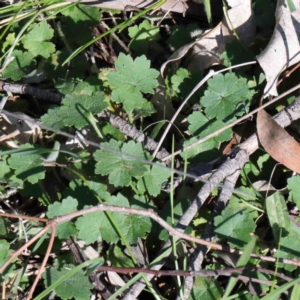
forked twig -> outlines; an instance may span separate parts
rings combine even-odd
[[[204,234],[203,232],[202,238],[209,241],[213,240],[214,234],[214,218],[226,207],[227,203],[231,197],[232,191],[234,188],[237,180],[240,174],[240,170],[237,170],[226,178],[224,186],[227,188],[223,188],[214,207],[213,213],[205,227]],[[203,245],[199,245],[196,249],[192,256],[189,260],[189,270],[200,271],[201,269],[204,258],[208,250],[208,247]],[[188,299],[193,287],[195,279],[191,276],[186,276],[184,284],[184,299]],[[180,295],[177,295],[177,299],[180,299]]]
[[[51,226],[51,234],[48,246],[42,263],[40,267],[37,275],[31,287],[28,296],[27,294],[27,299],[31,299],[35,290],[36,287],[45,269],[46,264],[50,255],[52,247],[53,247],[55,236],[56,231],[56,227],[54,223],[52,223]]]
[[[220,245],[216,243],[210,242],[204,240],[181,232],[175,229],[171,226],[164,220],[157,215],[152,209],[145,210],[112,205],[98,204],[98,205],[58,217],[53,220],[49,220],[49,222],[46,227],[42,229],[39,233],[19,249],[11,255],[11,257],[0,269],[1,274],[15,256],[20,254],[25,248],[29,246],[48,230],[52,226],[65,222],[77,217],[94,212],[107,211],[117,212],[138,215],[151,218],[159,224],[165,229],[172,235],[203,245],[222,251],[228,252],[234,254],[241,255],[243,251],[238,250],[225,246]],[[277,260],[272,257],[264,256],[253,253],[251,257],[260,259],[265,261],[274,262]],[[282,259],[281,262],[298,266],[300,266],[300,261],[296,260]],[[20,218],[27,219],[27,216],[16,215],[12,215],[0,213],[0,216],[8,216],[12,218]]]
[[[158,223],[172,235],[181,238],[222,251],[228,252],[234,254],[240,255],[244,252],[229,247],[206,241],[202,239],[191,236],[175,229],[160,217],[151,209],[146,210],[124,207],[101,204],[62,216],[60,216],[52,220],[49,220],[48,224],[35,236],[10,256],[10,257],[0,269],[0,274],[4,271],[14,258],[21,254],[24,249],[27,248],[51,228],[52,232],[47,251],[40,270],[35,281],[34,288],[43,271],[53,245],[55,233],[55,229],[57,225],[83,215],[95,212],[108,211],[132,214],[138,215],[151,218]],[[251,257],[270,262],[276,262],[276,258],[255,254],[251,254]],[[300,267],[300,261],[296,260],[283,259],[279,259],[280,262],[295,265]],[[8,216],[12,218],[21,218],[25,219],[28,217],[25,216],[5,214],[0,213],[0,216]],[[31,297],[33,292],[32,288],[27,298],[29,300]]]
[[[103,272],[107,271],[108,272],[114,272],[123,274],[140,273],[151,274],[157,277],[164,276],[183,276],[204,277],[227,276],[235,276],[239,277],[238,274],[244,271],[254,271],[263,273],[278,277],[288,282],[292,281],[293,279],[283,274],[272,271],[264,268],[256,267],[244,267],[224,269],[214,270],[189,271],[181,270],[156,270],[143,268],[125,267],[101,266],[97,268],[97,271]],[[246,277],[251,280],[256,278],[250,277]],[[272,280],[268,282],[272,284]]]

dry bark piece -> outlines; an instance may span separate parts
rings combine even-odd
[[[264,92],[264,98],[270,95],[277,96],[278,94],[276,86],[279,75],[289,67],[299,62],[300,58],[300,1],[293,1],[296,9],[295,12],[290,12],[289,8],[286,2],[287,1],[277,0],[276,17],[276,26],[271,39],[267,47],[257,58],[258,61],[265,73],[267,82]]]
[[[257,120],[257,132],[259,141],[268,154],[276,160],[285,166],[294,171],[300,174],[300,146],[295,139],[288,134],[265,110],[261,109],[258,113]]]

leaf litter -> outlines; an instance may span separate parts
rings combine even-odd
[[[300,61],[300,8],[299,2],[296,2],[296,10],[292,13],[284,1],[277,1],[276,14],[275,12],[276,20],[276,25],[273,34],[269,43],[263,52],[258,55],[257,59],[263,70],[266,76],[267,84],[264,90],[264,97],[273,96],[278,96],[277,87],[277,82],[279,77],[283,71]]]
[[[167,113],[172,114],[183,92],[182,86],[195,70],[201,73],[220,64],[225,56],[229,66],[231,62],[228,44],[238,38],[245,47],[254,41],[255,32],[254,13],[250,1],[228,1],[229,9],[225,8],[223,21],[212,30],[204,33],[199,39],[177,50],[161,67],[161,76],[157,77],[159,72],[150,68],[150,63],[144,55],[134,59],[121,53],[115,66],[116,70],[102,76],[104,91],[90,89],[90,94],[76,85],[76,76],[62,89],[58,81],[53,85],[68,94],[73,93],[71,98],[67,95],[61,107],[51,107],[41,120],[46,124],[40,128],[55,127],[59,130],[70,130],[69,137],[73,137],[72,128],[79,130],[88,124],[82,114],[75,108],[78,104],[95,114],[108,109],[124,118],[128,115],[131,125],[138,125],[136,111],[142,114],[145,108],[151,110],[140,119],[141,125],[146,118],[155,116],[151,104],[165,117]],[[74,167],[89,176],[100,175],[107,180],[102,183],[107,189],[107,202],[126,207],[132,207],[131,200],[133,194],[144,195],[134,199],[140,207],[147,208],[150,198],[159,208],[158,199],[164,197],[160,192],[161,185],[169,176],[168,168],[154,162],[152,166],[142,166],[141,161],[147,162],[151,155],[144,153],[142,145],[133,141],[117,141],[115,132],[109,130],[102,150],[96,150],[93,157],[96,161],[96,169],[90,167],[90,163],[83,160],[74,162]],[[188,132],[192,141],[221,127],[229,120],[238,118],[253,107],[251,101],[260,90],[262,82],[256,78],[251,78],[242,72],[220,74],[209,80],[207,89],[182,112],[181,121],[186,117],[189,123]],[[260,197],[250,186],[249,181],[253,179],[250,169],[246,169],[242,181],[248,185],[244,193],[255,196],[248,199],[245,194],[231,198],[228,205],[219,216],[212,217],[216,227],[215,233],[222,241],[226,241],[232,246],[243,249],[251,235],[259,235],[257,228],[262,225],[255,222]],[[288,41],[297,39],[298,34],[290,20],[291,15],[297,21],[299,10],[297,4],[295,12],[289,12],[279,0],[276,14],[278,21],[271,42],[258,59],[266,75],[265,96],[277,93],[275,85],[279,76],[285,68],[298,62],[297,42],[294,46]],[[16,81],[20,80],[35,68],[36,61],[48,59],[55,50],[51,45],[51,25],[43,22],[30,29],[22,42],[26,52],[17,47],[14,53],[17,59],[9,64],[2,74],[7,78]],[[297,155],[299,144],[263,110],[258,113],[257,124],[257,132],[262,145],[270,155],[290,169],[299,172]],[[117,243],[120,239],[111,223],[102,212],[99,218],[99,214],[82,216],[74,223],[66,224],[58,230],[58,237],[63,240],[70,235],[77,235],[88,244],[95,243],[100,237],[108,242]],[[49,170],[45,169],[40,155],[27,156],[28,161],[18,154],[12,154],[9,158],[5,157],[1,162],[6,171],[3,179],[16,178],[24,182],[25,187],[46,181]],[[272,211],[272,206],[276,205],[276,199],[272,199],[274,205],[269,206],[264,214],[268,217],[277,242],[281,247],[278,257],[298,258],[297,243],[291,242],[299,237],[299,230],[294,226],[290,226],[285,214],[286,231],[280,241],[275,219],[279,216],[278,211]],[[149,238],[148,234],[151,230],[151,225],[148,219],[129,215],[125,217],[113,212],[116,220],[128,242],[133,245],[141,238]],[[131,27],[131,49],[137,53],[148,51],[156,43],[161,41],[156,27],[145,21]],[[229,130],[202,147],[195,148],[192,154],[186,157],[191,165],[195,162],[211,160],[221,155],[224,142],[231,139],[233,132]],[[73,212],[77,198],[59,196],[59,200],[48,206],[48,212],[52,217],[61,208],[68,212],[68,202]],[[284,46],[294,58],[287,60],[278,37],[279,28],[287,25],[282,32],[289,32],[291,37]],[[204,280],[204,284],[212,287],[215,297],[220,297],[225,289],[217,280],[213,279],[209,282]],[[180,63],[184,74],[180,80],[168,80],[168,76],[172,75],[172,67],[179,68],[174,63]],[[81,298],[80,291],[74,287],[74,294],[67,293],[57,293],[63,299],[70,297]],[[210,289],[202,290],[195,284],[192,293],[197,297],[201,294],[210,295]],[[79,14],[72,9],[64,14],[80,24]],[[195,221],[199,224],[206,224],[208,220],[201,209]],[[295,184],[289,184],[290,200],[295,202]],[[64,273],[51,267],[50,276],[54,280],[61,276],[57,272]],[[197,195],[186,192],[185,196],[190,204]],[[89,297],[91,286],[86,282],[84,297]],[[186,208],[175,218],[181,221],[186,212]],[[138,30],[149,30],[150,34],[138,35]],[[262,164],[256,176],[262,176],[264,169]],[[134,43],[134,39],[143,41],[141,48]],[[95,16],[99,12],[90,7],[87,9]],[[34,175],[32,168],[43,168]],[[183,198],[176,198],[176,208]],[[155,38],[149,39],[153,27]],[[271,56],[275,48],[279,57]],[[88,153],[83,151],[80,155],[88,158]],[[229,153],[229,159],[235,159],[235,154]],[[27,58],[20,65],[18,61],[23,57]],[[293,267],[284,266],[288,271],[293,271]],[[177,137],[177,143],[186,143],[181,139]],[[44,57],[38,54],[45,48]],[[212,263],[207,268],[215,268],[216,264]],[[285,208],[285,203],[280,199],[281,207]],[[155,93],[149,103],[149,94]],[[44,277],[44,283],[48,287],[47,278]],[[47,207],[40,196],[39,201]],[[77,86],[78,90],[74,93],[73,87]],[[292,249],[286,249],[287,242]],[[90,14],[82,14],[85,19]],[[72,39],[75,44],[81,41]],[[163,207],[168,214],[169,208]],[[268,288],[264,287],[264,291],[269,292]],[[180,129],[188,127],[180,125]],[[267,219],[264,215],[262,223]],[[148,39],[149,44],[143,42]],[[3,115],[10,116],[3,111]],[[265,57],[272,58],[267,61]]]

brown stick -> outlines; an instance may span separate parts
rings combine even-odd
[[[238,250],[225,246],[188,235],[175,229],[171,226],[165,221],[161,218],[151,209],[146,210],[117,206],[108,205],[102,204],[98,204],[98,205],[62,216],[58,217],[54,220],[50,220],[47,226],[43,229],[34,237],[20,248],[20,249],[13,253],[6,263],[0,268],[0,273],[3,273],[4,270],[13,259],[23,251],[23,249],[27,248],[50,228],[57,225],[57,224],[65,222],[77,217],[87,214],[99,211],[108,211],[125,213],[138,215],[151,218],[159,224],[168,231],[170,235],[173,235],[183,239],[213,248],[222,251],[234,254],[241,255],[243,254],[243,251]],[[276,262],[277,259],[269,256],[265,256],[256,254],[252,254],[249,256],[265,261],[272,262]],[[295,265],[300,267],[300,261],[295,259],[291,260],[287,259],[279,259],[279,261],[288,264]],[[14,215],[5,214],[13,218],[22,218],[26,219],[26,216]]]
[[[12,260],[22,253],[23,250],[27,248],[32,244],[39,238],[48,231],[48,230],[51,226],[50,222],[48,225],[38,232],[36,236],[35,236],[16,251],[10,255],[10,257],[4,264],[0,269],[0,274],[2,274],[7,267],[11,262]],[[20,219],[22,218],[26,219],[26,217],[18,215],[12,215],[16,218]]]
[[[229,276],[229,277],[236,273],[240,273],[244,271],[254,271],[263,273],[275,276],[280,278],[288,282],[292,281],[294,279],[279,273],[275,273],[275,272],[264,268],[256,267],[245,267],[224,269],[210,270],[193,271],[175,270],[158,270],[142,268],[127,268],[108,266],[102,266],[98,268],[97,267],[97,271],[104,272],[114,272],[124,274],[136,273],[140,273],[151,274],[158,277],[163,276],[187,276],[200,277]],[[253,277],[247,277],[252,278]]]
[[[37,285],[45,269],[46,264],[50,255],[52,247],[53,247],[54,240],[55,238],[56,228],[55,224],[53,224],[51,225],[51,229],[52,229],[50,238],[46,253],[40,268],[38,273],[32,285],[28,295],[26,299],[28,300],[31,299]]]

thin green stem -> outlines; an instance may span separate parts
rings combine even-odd
[[[29,0],[26,0],[16,13],[13,16],[13,17],[6,27],[2,33],[0,37],[0,40],[3,40],[3,38],[9,29],[16,18],[21,12],[25,7]]]
[[[171,177],[170,196],[171,216],[171,218],[172,226],[175,227],[174,210],[174,173],[171,173]],[[172,241],[172,253],[174,257],[174,262],[176,271],[177,270],[179,270],[178,259],[177,251],[176,246],[176,237],[174,236],[173,235],[171,239]],[[176,276],[178,286],[180,293],[181,298],[183,299],[183,292],[181,288],[181,281],[180,276]],[[172,137],[172,153],[174,153],[174,134]],[[171,167],[174,168],[174,160],[175,162],[174,156],[172,156]]]
[[[240,38],[235,29],[232,23],[230,18],[229,17],[228,10],[228,6],[226,0],[222,0],[224,9],[224,13],[229,24],[230,28],[230,31],[231,29],[233,33],[236,38],[245,50],[252,56],[253,56],[253,54],[248,48],[245,44]]]
[[[213,26],[212,17],[211,9],[211,5],[210,0],[204,0],[203,3],[204,3],[205,11],[209,25],[212,29]]]
[[[273,292],[273,291],[275,287],[275,285],[277,281],[275,278],[276,278],[278,272],[279,260],[279,256],[281,255],[277,255],[277,259],[276,259],[274,275],[273,277],[272,284],[270,291]],[[277,253],[280,252],[280,248],[281,244],[280,243],[282,236],[282,228],[280,228],[280,231],[279,240]]]
[[[5,56],[5,60],[3,64],[4,65],[6,65],[6,63],[11,57],[12,53],[15,48],[15,46],[19,43],[22,38],[24,33],[28,28],[40,14],[47,11],[51,9],[51,7],[47,7],[37,11],[37,13],[35,9],[35,12],[28,22],[24,25],[16,37],[12,45],[8,51],[0,58],[0,62]],[[60,12],[65,9],[67,8],[65,7],[64,7],[60,10],[56,10],[55,13],[56,14]],[[68,4],[68,7],[75,5],[74,3],[70,3],[72,4]],[[50,16],[53,17],[53,16],[54,15]],[[45,20],[47,19],[46,17]]]
[[[99,128],[96,123],[98,122],[97,120],[90,111],[86,112],[84,114],[87,119],[99,138],[103,140],[104,138]]]

